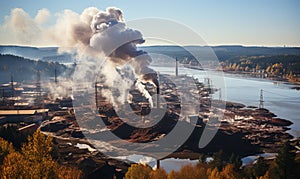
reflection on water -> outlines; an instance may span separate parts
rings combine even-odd
[[[288,119],[294,123],[291,127],[290,133],[295,136],[300,136],[300,91],[298,90],[291,89],[291,85],[283,83],[275,83],[272,81],[264,79],[249,78],[245,78],[239,75],[224,74],[225,87],[222,92],[223,93],[222,97],[229,101],[242,103],[248,106],[258,106],[259,102],[260,94],[260,90],[263,89],[264,107],[268,109],[275,114],[280,118]],[[183,68],[179,68],[179,74],[184,74],[191,75],[198,79],[202,82],[204,82],[204,78],[208,75],[205,71]],[[164,67],[158,67],[156,66],[152,68],[162,73],[169,74],[174,74],[176,70]],[[216,79],[220,79],[222,74],[217,72],[215,73],[209,73],[209,78]],[[213,97],[217,99],[220,95],[216,93]],[[218,85],[213,79],[212,84],[214,86]]]
[[[173,158],[167,158],[169,159],[164,159],[160,161],[160,166],[165,169],[167,173],[171,172],[172,170],[179,171],[182,166],[189,164],[194,165],[198,163],[200,161],[198,160],[183,159]],[[156,169],[156,159],[154,159],[154,158],[142,155],[138,155],[134,154],[135,155],[124,156],[116,157],[119,159],[133,161],[131,162],[138,163],[147,164],[154,169]]]

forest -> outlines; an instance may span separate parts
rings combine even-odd
[[[199,162],[195,165],[185,165],[178,171],[172,171],[168,174],[163,168],[153,169],[149,166],[145,164],[132,164],[125,175],[125,179],[138,179],[142,178],[147,179],[180,179],[184,178],[195,179],[237,179],[241,178],[250,179],[279,179],[286,178],[293,179],[300,175],[300,155],[295,153],[295,148],[287,141],[279,151],[275,159],[269,160],[259,157],[257,161],[251,165],[242,166],[241,158],[237,155],[233,154],[228,158],[222,151],[217,152],[212,155],[213,160],[209,161],[205,159],[209,156],[203,155],[199,155]],[[23,134],[19,132],[12,126],[0,127],[0,178],[75,178],[85,178],[84,173],[76,166],[72,166],[61,164],[56,161],[56,155],[52,137],[46,136],[38,130],[32,134]],[[14,140],[17,139],[18,143]]]
[[[11,77],[12,75],[14,81],[19,81],[17,82],[36,80],[37,78],[37,73],[39,70],[41,79],[46,79],[50,77],[54,77],[55,73],[55,68],[57,72],[57,75],[60,75],[64,73],[68,73],[68,67],[57,62],[48,62],[37,60],[32,60],[17,56],[11,55],[4,55],[0,54],[0,82],[5,83],[11,81]]]

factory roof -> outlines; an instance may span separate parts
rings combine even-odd
[[[23,91],[25,89],[21,87],[17,87],[13,89],[16,91]]]
[[[14,106],[28,106],[30,104],[27,102],[18,102],[14,103]]]
[[[36,113],[40,113],[47,112],[50,110],[48,109],[31,109],[29,110],[0,110],[0,115],[4,116],[7,115],[34,115]]]

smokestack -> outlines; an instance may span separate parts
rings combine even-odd
[[[160,92],[160,88],[159,84],[160,86],[159,82],[160,78],[159,77],[159,72],[157,72],[157,82],[156,86],[157,100],[156,99],[157,104],[157,108],[160,108],[160,101],[159,96]]]
[[[96,108],[98,108],[98,93],[97,84],[97,80],[95,83],[95,98],[96,104]]]
[[[14,97],[14,85],[13,76],[11,72],[11,82],[12,94],[11,93],[12,97]]]
[[[178,75],[178,60],[176,56],[176,70],[175,74],[176,72],[176,78]]]
[[[55,66],[55,83],[57,84],[58,83],[57,78],[57,70]]]

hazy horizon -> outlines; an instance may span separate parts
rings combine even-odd
[[[0,1],[0,44],[24,45],[37,46],[54,46],[53,42],[33,39],[37,36],[40,29],[51,29],[67,11],[70,14],[81,14],[87,7],[95,7],[102,10],[112,6],[120,8],[124,14],[124,18],[126,22],[151,17],[166,19],[183,24],[198,34],[209,46],[232,45],[280,47],[300,47],[300,21],[296,18],[300,16],[298,9],[300,2],[295,0],[281,1],[264,1],[256,0],[249,2],[245,2],[233,0],[223,1],[198,1],[194,0],[187,3],[182,1],[144,2],[132,1],[130,3],[119,1],[76,1],[72,3],[65,1],[37,2],[32,0],[26,1]],[[181,45],[197,45],[200,44],[192,39],[188,42],[182,40],[181,35],[174,33],[167,34],[178,40]],[[37,28],[32,31],[26,27],[29,24]],[[20,22],[15,21],[21,16],[26,21]],[[147,38],[145,45],[149,46],[158,45],[147,42]],[[19,35],[24,32],[30,33],[25,37]],[[160,29],[152,28],[151,30],[156,31]],[[142,31],[144,37],[148,36]]]

